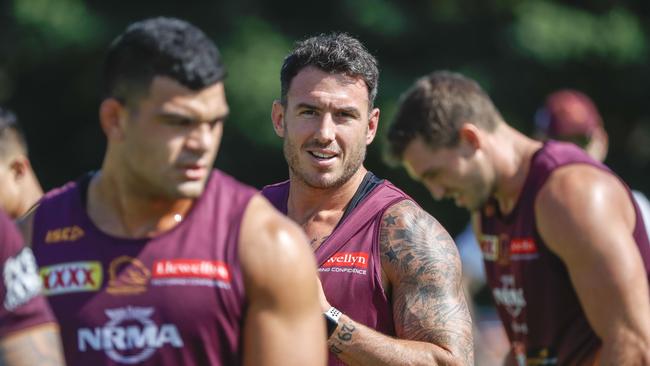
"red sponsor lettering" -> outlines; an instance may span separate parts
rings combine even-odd
[[[97,284],[94,280],[92,274],[92,269],[88,268],[80,268],[83,272],[84,276],[84,282],[82,285],[86,286],[87,285],[93,287],[97,286]]]
[[[349,252],[345,253],[337,253],[331,257],[324,263],[322,267],[346,267],[367,268],[368,262],[368,253],[358,252]]]
[[[56,287],[64,287],[67,285],[66,284],[63,277],[66,272],[66,270],[58,270],[54,272],[55,276],[55,282],[53,286]]]
[[[213,279],[226,282],[230,282],[231,278],[229,268],[224,262],[195,259],[173,259],[167,260],[154,261],[152,278],[194,278]]]
[[[532,254],[537,253],[537,246],[532,238],[513,238],[510,243],[510,254]]]
[[[70,292],[93,291],[97,291],[102,283],[103,274],[100,262],[91,261],[89,262],[72,262],[56,264],[41,267],[40,274],[42,279],[44,292],[47,296],[61,294]]]

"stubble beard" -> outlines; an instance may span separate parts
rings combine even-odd
[[[334,189],[340,187],[352,178],[362,165],[365,158],[366,151],[365,146],[351,151],[349,158],[344,162],[343,170],[340,175],[327,179],[317,172],[311,175],[307,171],[301,170],[299,157],[300,151],[288,138],[284,139],[283,149],[285,157],[293,178],[299,180],[309,187],[317,189]]]

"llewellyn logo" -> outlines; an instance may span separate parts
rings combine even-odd
[[[138,259],[127,256],[122,256],[115,259],[110,263],[109,270],[109,280],[107,292],[113,295],[132,295],[141,293],[146,291],[151,274],[144,264]]]
[[[77,225],[67,227],[59,228],[48,231],[45,238],[45,243],[50,244],[62,242],[72,242],[77,240],[84,236],[84,231]]]
[[[358,252],[351,252],[347,253],[337,253],[328,259],[323,265],[323,267],[344,267],[367,268],[368,262],[368,253]]]
[[[226,289],[230,289],[231,275],[228,267],[224,262],[196,259],[169,259],[169,260],[154,261],[151,284],[158,286],[200,286],[217,287]]]
[[[103,276],[101,263],[96,261],[82,262],[71,262],[42,267],[40,272],[43,283],[44,294],[49,296],[75,292],[97,291],[102,283]]]
[[[174,259],[170,260],[155,261],[154,264],[153,278],[198,278],[215,279],[227,282],[230,282],[230,274],[227,265],[220,261],[213,261],[194,259]]]

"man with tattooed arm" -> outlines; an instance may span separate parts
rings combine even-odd
[[[272,117],[274,130],[284,141],[284,154],[289,166],[289,181],[265,187],[263,193],[276,207],[302,226],[310,239],[317,259],[322,286],[321,305],[328,323],[329,365],[473,365],[471,323],[461,284],[461,267],[456,247],[445,229],[406,195],[389,182],[375,176],[363,166],[367,146],[372,142],[377,131],[380,111],[372,105],[377,92],[378,69],[376,60],[359,41],[345,34],[325,34],[301,41],[285,59],[281,72],[281,99],[273,102]]]

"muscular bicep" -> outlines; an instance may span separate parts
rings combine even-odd
[[[382,267],[392,285],[392,298],[395,328],[399,338],[428,342],[445,349],[454,355],[467,358],[467,364],[471,363],[472,347],[471,322],[462,287],[460,259],[455,244],[445,229],[432,217],[411,201],[403,201],[391,207],[384,215],[380,233]]]
[[[592,168],[584,168],[562,171],[545,185],[536,201],[536,219],[539,232],[551,250],[559,256],[566,266],[573,285],[590,323],[600,337],[606,339],[622,329],[639,329],[640,324],[647,329],[650,324],[650,306],[648,300],[647,274],[633,236],[635,222],[634,211],[629,194],[615,177],[603,173]]]
[[[0,341],[0,365],[7,366],[55,366],[64,365],[58,328],[53,325],[45,325],[28,329],[6,337]]]
[[[324,365],[326,357],[325,324],[318,300],[317,274],[315,260],[304,235],[297,226],[271,209],[266,202],[253,202],[253,212],[247,212],[243,222],[240,243],[240,256],[248,301],[248,305],[244,327],[244,365]]]

